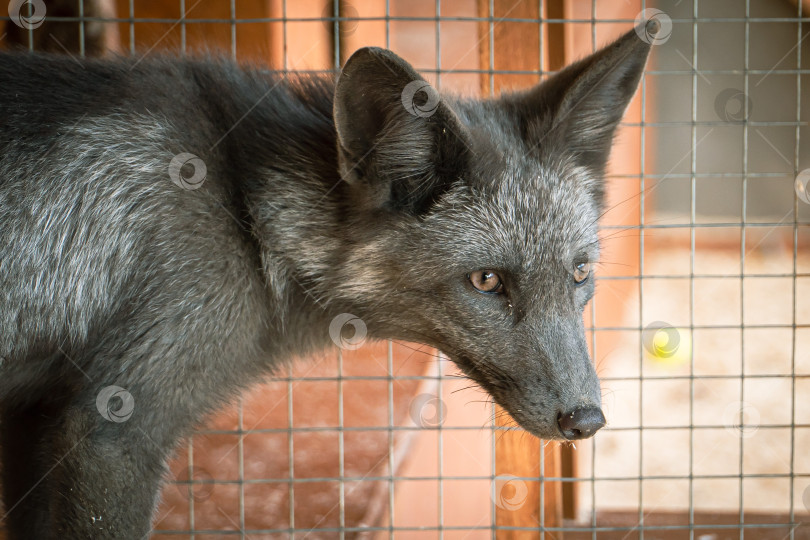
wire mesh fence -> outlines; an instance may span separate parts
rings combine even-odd
[[[323,357],[301,362],[256,388],[197,432],[178,452],[156,516],[154,537],[329,538],[579,538],[810,539],[810,301],[810,155],[808,151],[810,6],[798,0],[677,0],[609,2],[566,0],[362,0],[342,1],[219,0],[11,1],[0,44],[72,55],[214,54],[287,71],[332,73],[361,45],[379,45],[401,54],[441,90],[489,97],[535,84],[629,28],[641,17],[658,19],[662,27],[640,89],[621,126],[608,175],[609,203],[602,224],[604,251],[598,291],[585,316],[591,351],[602,379],[608,424],[594,439],[567,446],[540,443],[501,421],[492,402],[469,386],[436,351],[410,343],[372,344],[350,339]]]

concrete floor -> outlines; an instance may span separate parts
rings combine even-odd
[[[600,358],[600,375],[604,378],[627,378],[636,380],[607,380],[603,384],[609,429],[599,433],[593,444],[583,445],[580,463],[583,476],[627,479],[595,482],[596,508],[642,508],[651,511],[688,509],[690,502],[689,480],[666,477],[701,476],[721,477],[694,480],[692,505],[701,510],[739,510],[789,512],[791,504],[790,479],[785,477],[721,478],[740,475],[805,475],[794,480],[793,505],[796,512],[810,511],[810,439],[810,426],[789,430],[786,424],[810,425],[810,328],[790,329],[794,316],[793,277],[695,279],[692,314],[694,325],[758,325],[771,327],[747,328],[697,329],[692,333],[694,378],[690,385],[690,358],[681,363],[656,361],[640,353],[639,337],[629,332],[616,348]],[[650,280],[644,282],[642,326],[658,320],[668,322],[687,335],[690,319],[689,280]],[[746,253],[746,274],[780,274],[793,272],[793,254],[790,245],[764,243]],[[739,249],[707,249],[696,253],[696,274],[709,270],[740,274]],[[650,274],[679,273],[677,261],[689,261],[688,248],[675,249],[649,256],[645,271]],[[795,322],[800,325],[810,324],[810,278],[796,279]],[[801,252],[797,261],[798,273],[809,272],[810,254]],[[638,319],[638,296],[628,299],[628,320]],[[583,508],[591,507],[592,493],[590,486],[581,490]],[[795,361],[795,391],[790,374]],[[691,446],[688,425],[695,424]],[[657,478],[638,482],[638,475]],[[646,379],[641,384],[638,379],[640,372]],[[744,420],[740,428],[740,409]]]

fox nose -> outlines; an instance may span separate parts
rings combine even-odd
[[[597,431],[605,425],[606,420],[600,408],[592,407],[585,407],[583,408],[578,408],[570,412],[559,414],[557,422],[560,429],[564,437],[569,440],[581,439],[590,437]]]

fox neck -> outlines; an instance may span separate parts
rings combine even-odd
[[[348,187],[338,174],[336,133],[331,116],[332,95],[328,78],[301,87],[285,82],[242,123],[232,140],[240,142],[233,149],[234,162],[250,164],[250,169],[242,171],[240,180],[252,231],[256,241],[269,294],[282,321],[305,317],[304,323],[328,330],[328,319],[351,308],[333,296],[336,269],[344,263],[351,239],[348,232],[351,210],[347,195]]]

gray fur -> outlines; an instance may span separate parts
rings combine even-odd
[[[638,83],[649,47],[632,33],[532,90],[482,102],[443,96],[434,114],[422,117],[404,110],[400,95],[404,86],[420,76],[388,50],[362,49],[351,58],[338,79],[290,78],[213,61],[157,60],[75,61],[46,55],[0,54],[0,393],[4,499],[12,538],[138,538],[147,532],[166,460],[179,440],[212,411],[292,358],[328,347],[330,321],[343,312],[362,318],[371,337],[413,340],[439,347],[530,432],[542,438],[564,438],[558,418],[569,411],[600,406],[600,387],[584,339],[582,311],[595,290],[593,277],[576,287],[571,274],[576,263],[598,261],[597,223],[602,203],[602,176],[612,134]],[[208,171],[200,189],[184,190],[169,179],[169,162],[184,151],[201,157]],[[106,419],[95,403],[101,389],[113,385],[123,388],[135,399],[131,417],[119,422]],[[488,296],[473,289],[467,276],[478,269],[501,273],[508,294]]]

